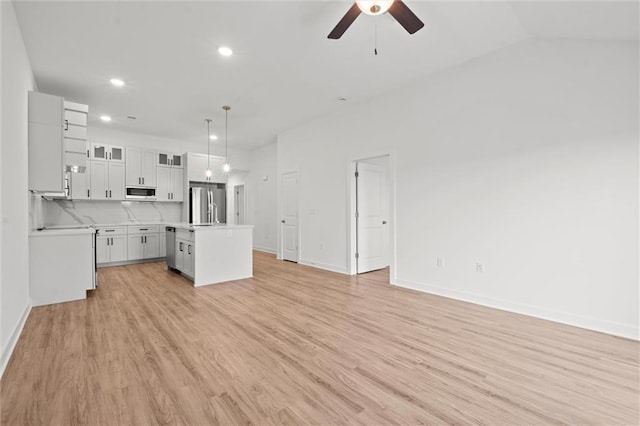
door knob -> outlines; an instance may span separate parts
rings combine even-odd
[[[386,222],[388,221],[383,221],[382,223],[383,225],[388,223]]]

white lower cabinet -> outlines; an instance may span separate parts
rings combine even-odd
[[[128,225],[128,260],[139,260],[156,258],[160,257],[159,236],[159,225]]]
[[[123,226],[115,227],[98,227],[98,235],[96,239],[96,263],[100,265],[109,263],[122,262],[127,260],[127,229]]]
[[[189,276],[192,277],[194,276],[194,260],[195,246],[194,242],[186,239],[176,238],[176,247],[175,251],[176,257],[176,269]]]

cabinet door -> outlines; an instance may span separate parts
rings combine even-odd
[[[94,160],[108,160],[108,146],[104,144],[97,144],[93,143],[95,144],[91,144],[91,159]]]
[[[109,161],[124,162],[125,160],[125,151],[123,147],[110,145],[112,146],[109,146]]]
[[[156,187],[156,163],[155,165],[156,151],[147,150],[142,151],[141,164],[141,169],[142,185],[149,187]]]
[[[71,173],[71,200],[85,200],[90,199],[91,166],[91,162],[87,161],[85,173]]]
[[[64,100],[62,97],[31,91],[28,94],[28,122],[55,126],[61,128],[63,123],[64,109]]]
[[[170,201],[171,183],[171,173],[172,169],[170,167],[162,166],[157,166],[157,186],[156,193],[157,201]]]
[[[227,175],[224,171],[223,167],[225,160],[221,158],[217,157],[212,157],[210,162],[213,175],[211,181],[215,183],[226,183]]]
[[[207,167],[207,154],[189,154],[188,163],[188,177],[189,181],[198,181],[202,182],[207,181],[206,173]]]
[[[128,238],[127,248],[128,252],[127,257],[128,260],[139,260],[144,258],[144,237],[141,235],[129,235]]]
[[[172,154],[170,156],[171,165],[174,167],[182,168],[183,167],[182,162],[182,155]]]
[[[158,257],[166,257],[166,233],[163,232],[158,234],[158,248],[159,246],[158,253]]]
[[[121,262],[127,260],[127,236],[123,235],[111,237],[110,254],[110,262]]]
[[[96,200],[104,200],[108,199],[109,167],[109,163],[105,161],[92,161],[90,169],[90,198]]]
[[[159,254],[159,239],[158,234],[145,234],[144,237],[144,258],[156,258],[160,257]]]
[[[170,168],[171,180],[171,187],[169,192],[172,194],[171,201],[181,202],[183,201],[184,175],[184,170],[179,168]]]
[[[183,240],[177,239],[176,240],[175,255],[176,269],[181,270],[179,271],[184,271],[184,258],[185,258],[184,254],[186,250],[186,244]]]
[[[124,163],[120,163],[108,162],[109,174],[108,181],[109,189],[109,200],[125,200],[125,167]]]
[[[138,186],[142,185],[141,160],[141,150],[137,148],[126,148],[126,154],[125,171],[126,179],[125,177],[126,186]]]
[[[186,248],[184,254],[184,267],[183,272],[192,277],[194,277],[194,261],[195,255],[194,257],[195,245],[191,242],[186,242]]]
[[[36,123],[28,123],[28,161],[29,189],[36,191],[44,191],[59,192],[63,191],[63,182],[64,178],[63,167],[63,146],[62,129],[60,125],[51,125]]]
[[[157,160],[156,164],[158,165],[169,166],[170,164],[170,154],[166,153],[162,153],[161,152],[157,153]]]
[[[96,240],[96,261],[98,264],[107,263],[110,261],[110,237],[97,237]]]

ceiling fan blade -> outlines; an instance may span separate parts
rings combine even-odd
[[[355,2],[352,6],[338,23],[328,36],[329,39],[339,39],[361,13],[360,9]]]
[[[388,11],[409,34],[413,34],[419,30],[424,27],[424,23],[409,9],[407,5],[400,0],[395,0],[391,6]]]

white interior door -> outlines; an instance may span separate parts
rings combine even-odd
[[[357,167],[356,187],[357,221],[357,272],[362,273],[387,267],[389,263],[389,250],[388,209],[389,205],[387,193],[387,176],[386,169],[379,165],[362,163],[358,162]]]
[[[236,224],[240,225],[245,224],[245,204],[244,185],[238,185],[234,187],[234,208]]]
[[[295,262],[298,262],[298,176],[297,172],[290,172],[282,175],[282,199],[283,203],[281,225],[282,223],[282,237],[283,259]]]

